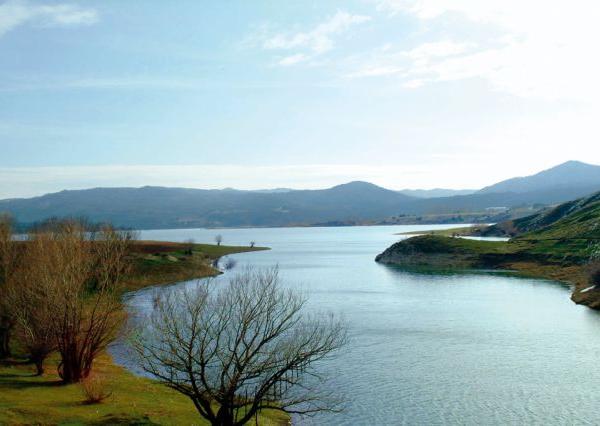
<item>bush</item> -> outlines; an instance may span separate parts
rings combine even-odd
[[[97,404],[102,402],[112,395],[112,391],[109,387],[106,378],[102,375],[92,374],[80,382],[81,389],[85,399],[85,404]]]

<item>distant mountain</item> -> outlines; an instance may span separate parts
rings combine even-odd
[[[160,228],[282,226],[299,225],[332,224],[342,225],[372,223],[411,223],[435,220],[462,221],[467,213],[475,220],[499,221],[587,195],[600,190],[600,167],[576,162],[569,162],[530,177],[512,179],[470,194],[439,197],[418,197],[387,189],[365,182],[354,182],[318,190],[294,190],[286,189],[243,191],[234,189],[212,190],[154,187],[130,188],[98,188],[86,190],[65,191],[27,199],[0,200],[0,212],[10,212],[19,223],[26,225],[52,217],[71,217],[84,216],[95,222],[111,222],[117,226],[141,229]],[[511,211],[500,214],[505,208]]]
[[[469,195],[478,191],[476,190],[467,189],[463,190],[458,190],[450,189],[437,188],[428,190],[416,189],[409,189],[399,190],[400,193],[410,196],[418,198],[434,198],[455,196],[462,195]]]
[[[217,190],[153,187],[131,188],[98,188],[86,190],[64,191],[28,199],[0,200],[0,210],[13,214],[20,223],[31,223],[51,217],[84,216],[93,221],[111,222],[118,226],[142,229],[146,228],[268,226],[303,225],[340,220],[360,221],[380,219],[398,214],[404,206],[413,202],[414,198],[365,182],[353,182],[322,190],[300,190],[281,192],[240,191],[231,189]]]
[[[538,192],[539,191],[557,190],[561,191],[572,190],[574,194],[573,198],[600,190],[600,166],[588,164],[577,161],[569,161],[531,176],[512,178],[484,188],[479,191],[479,193],[505,193],[509,192],[518,193]]]

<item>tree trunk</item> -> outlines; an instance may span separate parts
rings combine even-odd
[[[222,405],[219,409],[216,420],[213,424],[213,426],[234,426],[234,421],[233,412],[231,408],[226,406]]]
[[[11,331],[9,326],[1,323],[0,328],[0,359],[7,358],[11,356],[10,343],[10,331]]]
[[[88,377],[91,370],[91,364],[89,367],[86,362],[83,366],[81,361],[73,357],[65,357],[63,353],[63,356],[58,368],[59,374],[64,383],[68,384],[73,383],[77,383],[84,379]]]
[[[42,376],[44,373],[44,365],[43,367],[44,360],[40,358],[38,358],[34,361],[36,368],[36,375],[38,376]]]

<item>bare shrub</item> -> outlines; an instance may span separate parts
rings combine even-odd
[[[81,390],[85,399],[84,402],[87,404],[98,404],[109,398],[113,393],[105,376],[98,374],[91,374],[80,382]]]

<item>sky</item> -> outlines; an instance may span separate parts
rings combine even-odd
[[[280,187],[321,188],[354,180],[365,180],[389,188],[479,188],[513,176],[528,175],[571,159],[600,165],[600,59],[596,42],[600,36],[600,3],[594,1],[450,0],[158,1],[145,0],[57,1],[0,0],[0,198],[25,197],[62,190],[106,186],[164,186],[255,189]]]

